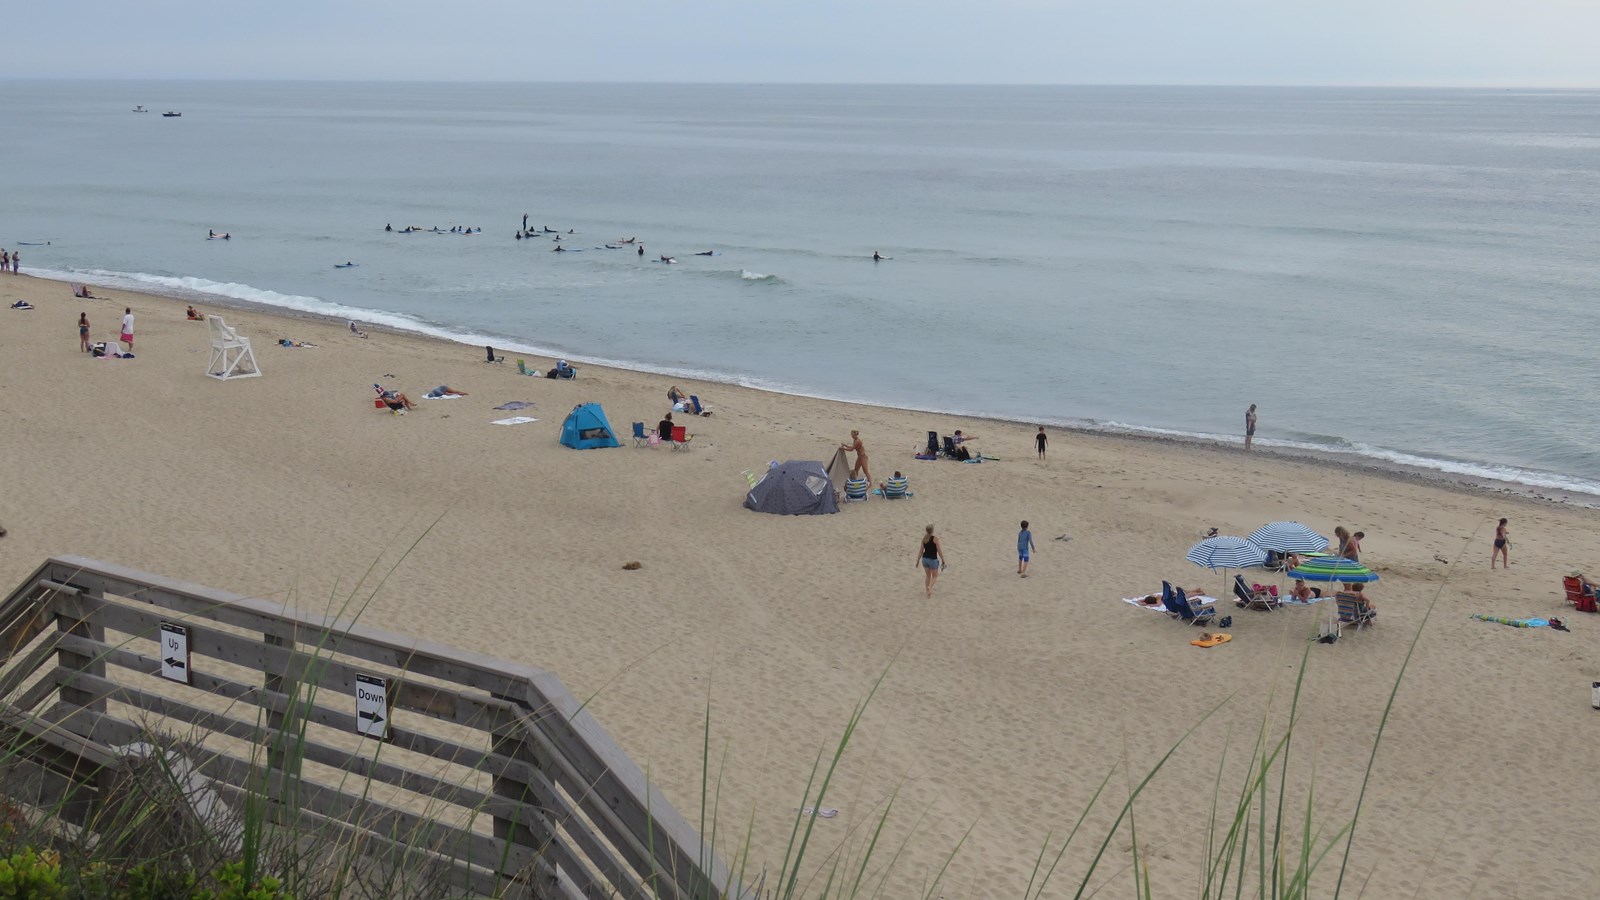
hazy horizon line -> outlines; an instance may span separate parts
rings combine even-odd
[[[334,84],[587,85],[654,86],[814,87],[929,87],[1114,88],[1358,89],[1391,90],[1515,90],[1580,91],[1600,89],[1600,84],[1453,82],[1420,83],[1342,82],[1251,83],[1245,82],[972,82],[731,80],[723,81],[648,81],[612,79],[454,79],[220,76],[106,76],[96,77],[17,75],[0,75],[0,82],[104,83],[109,82],[181,83]]]

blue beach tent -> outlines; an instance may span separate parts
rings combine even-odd
[[[615,447],[620,446],[601,406],[597,403],[578,404],[566,418],[562,428],[560,444],[576,449]]]

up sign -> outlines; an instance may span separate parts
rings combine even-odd
[[[186,685],[192,684],[191,677],[188,629],[184,626],[162,622],[160,626],[160,674],[163,678]]]

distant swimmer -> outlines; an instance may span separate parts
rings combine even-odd
[[[566,252],[565,246],[558,245],[554,247],[552,252]]]
[[[676,262],[675,258],[670,256],[664,255],[659,256],[659,262],[670,264]]]
[[[878,251],[874,251],[873,257],[872,257],[875,262],[885,260],[892,260],[893,257],[882,256]]]
[[[699,256],[713,256],[715,251],[704,251],[693,254]]]
[[[555,229],[551,229],[547,226],[542,226],[543,233],[555,233]]]
[[[345,264],[335,264],[334,268],[348,268],[355,267],[356,264],[348,260]]]
[[[639,257],[643,257],[645,252],[643,244],[638,246],[638,250],[637,252]]]
[[[386,224],[385,229],[386,232],[393,232],[392,224]]]
[[[522,218],[522,230],[526,233],[527,227],[528,214],[525,213]]]
[[[627,239],[617,239],[617,243],[624,244],[632,244],[637,241],[637,237],[631,237]]]
[[[573,229],[569,229],[568,234],[575,234],[575,230]]]
[[[524,234],[522,231],[518,231],[515,236],[515,239],[520,241],[524,239]]]

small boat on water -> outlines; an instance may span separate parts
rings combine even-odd
[[[132,111],[138,113],[145,113],[149,111],[149,110],[141,105],[136,105]]]
[[[163,117],[181,117],[181,112],[171,111],[167,111],[162,114]]]

